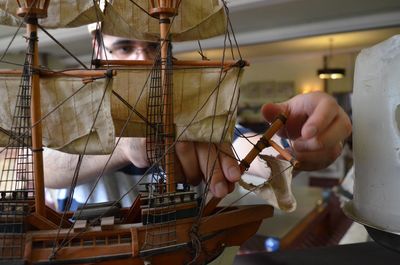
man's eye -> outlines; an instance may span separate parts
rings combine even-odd
[[[117,54],[130,54],[134,52],[135,48],[131,46],[120,46],[122,47],[117,47],[113,52]]]

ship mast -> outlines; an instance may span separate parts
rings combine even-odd
[[[47,9],[51,0],[26,0],[22,4],[17,0],[20,6],[17,13],[20,17],[23,17],[26,24],[27,33],[27,37],[32,43],[33,52],[31,53],[32,59],[30,67],[31,71],[31,106],[30,110],[31,114],[31,124],[33,125],[32,132],[32,143],[31,151],[32,149],[33,168],[35,191],[35,209],[36,213],[45,217],[44,177],[43,168],[43,155],[42,138],[41,113],[40,92],[39,63],[38,40],[37,28],[38,19],[47,17]]]
[[[177,15],[178,8],[180,1],[178,0],[156,0],[158,1],[150,0],[150,15],[159,19],[160,29],[161,64],[161,78],[163,101],[163,129],[164,139],[165,163],[166,185],[166,192],[175,192],[176,188],[175,186],[174,157],[174,149],[172,146],[175,139],[174,132],[173,105],[172,99],[173,97],[171,81],[172,83],[172,75],[168,67],[169,33],[171,23],[170,18]]]

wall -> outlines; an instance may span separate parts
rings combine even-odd
[[[250,67],[245,72],[242,82],[244,86],[248,83],[253,82],[268,82],[272,81],[287,82],[293,81],[295,87],[296,93],[303,93],[313,91],[322,91],[324,86],[323,80],[319,79],[316,74],[317,69],[322,68],[323,64],[323,54],[319,53],[310,53],[306,54],[292,54],[252,59],[250,57]],[[332,80],[328,81],[328,93],[347,92],[351,92],[353,83],[354,62],[357,52],[349,52],[347,53],[335,54],[332,58],[329,64],[332,67],[344,67],[346,70],[346,77],[340,80]]]

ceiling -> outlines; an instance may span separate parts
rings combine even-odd
[[[227,0],[230,11],[230,16],[238,42],[243,47],[242,51],[246,56],[255,57],[304,52],[322,52],[327,51],[329,44],[329,38],[333,38],[334,51],[354,49],[371,45],[400,32],[400,0],[394,0],[294,0]],[[51,31],[53,36],[74,54],[80,57],[84,61],[88,61],[91,54],[90,37],[85,26],[71,30],[66,29]],[[39,35],[42,50],[61,59],[68,56],[60,49],[47,37],[43,35]],[[15,32],[14,28],[0,26],[0,54],[4,52]],[[197,43],[187,42],[174,45],[174,50],[185,56],[192,56],[186,52],[198,49]],[[25,50],[25,42],[20,40],[23,34],[23,30],[16,34],[16,42],[8,52],[17,53]],[[220,37],[201,42],[203,48],[214,49],[220,48],[219,43]],[[208,53],[212,55],[212,50]]]
[[[241,50],[246,57],[255,57],[284,54],[297,52],[327,51],[329,46],[329,38],[333,38],[333,45],[336,51],[342,50],[357,49],[375,44],[390,36],[400,33],[400,1],[396,0],[334,0],[230,0],[231,7],[230,15],[238,43],[242,46]],[[197,50],[197,44],[184,43],[176,47],[181,52]],[[221,38],[203,41],[202,47],[218,48]],[[213,58],[212,53],[206,54]]]
[[[242,56],[247,59],[258,60],[262,60],[268,57],[281,56],[288,56],[302,54],[309,54],[328,55],[357,52],[364,48],[372,46],[392,36],[400,33],[400,27],[392,27],[387,28],[341,33],[327,34],[316,36],[298,38],[287,40],[275,41],[258,44],[240,45],[240,51]],[[198,51],[192,52],[182,52],[178,54],[178,58],[181,59],[192,60],[199,57]],[[212,59],[221,58],[221,49],[211,49],[204,52],[208,59]]]

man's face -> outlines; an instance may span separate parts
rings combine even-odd
[[[155,58],[157,51],[158,44],[151,42],[139,41],[117,37],[103,34],[103,39],[105,50],[103,49],[101,52],[101,59],[122,60],[151,60]]]

